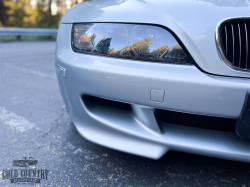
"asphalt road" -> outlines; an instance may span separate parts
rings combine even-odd
[[[0,186],[16,186],[15,184],[11,184],[9,179],[2,180],[2,170],[13,169],[13,160],[19,160],[23,157],[32,157],[39,162],[36,165],[37,169],[43,169],[50,170],[46,179],[41,180],[40,186],[147,186],[227,186],[250,187],[250,164],[244,163],[236,162],[200,156],[177,152],[170,152],[157,161],[123,153],[116,151],[91,143],[80,136],[77,132],[66,110],[60,94],[57,82],[54,64],[55,58],[55,41],[49,41],[37,42],[0,42],[0,173]],[[21,186],[28,186],[24,184]]]

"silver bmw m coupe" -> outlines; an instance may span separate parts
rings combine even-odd
[[[231,1],[205,0],[91,0],[77,5],[67,11],[61,20],[57,38],[56,59],[56,67],[60,89],[67,109],[78,132],[88,140],[107,147],[133,154],[154,159],[158,159],[171,150],[245,162],[250,162],[250,2],[246,0]]]

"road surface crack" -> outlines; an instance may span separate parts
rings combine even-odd
[[[44,138],[46,137],[44,136],[46,136],[53,131],[53,130],[58,128],[59,123],[60,119],[64,116],[66,110],[63,110],[60,116],[54,121],[54,122],[57,124],[53,127],[41,137]]]

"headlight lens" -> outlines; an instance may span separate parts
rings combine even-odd
[[[73,24],[72,46],[74,51],[87,53],[104,55],[113,57],[117,57],[141,60],[145,60],[161,62],[174,63],[191,63],[191,62],[177,41],[170,32],[165,29],[161,27],[148,25],[122,24],[100,23],[83,23],[79,24]]]

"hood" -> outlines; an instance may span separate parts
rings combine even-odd
[[[113,22],[136,23],[158,24],[167,27],[175,33],[187,49],[200,69],[208,73],[212,74],[229,76],[250,78],[250,72],[237,71],[227,66],[221,59],[218,54],[215,39],[215,32],[218,22],[225,19],[235,17],[250,17],[250,0],[92,0],[76,5],[66,12],[60,23],[100,22]]]

